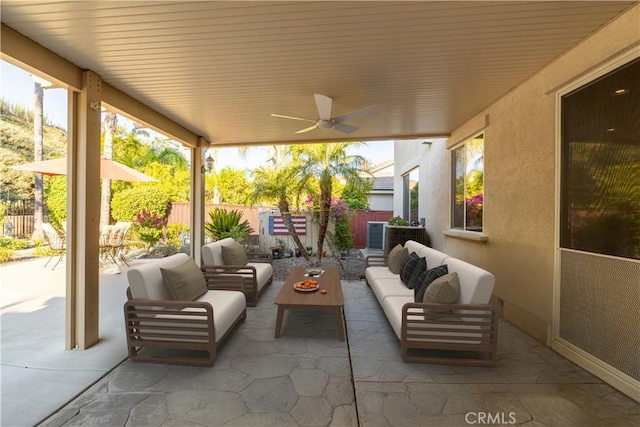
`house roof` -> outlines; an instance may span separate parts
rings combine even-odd
[[[193,132],[220,146],[231,145],[327,141],[394,139],[422,136],[445,136],[635,3],[630,1],[514,2],[457,1],[299,2],[164,1],[70,2],[2,0],[0,13],[2,23],[83,69],[95,71],[105,82]],[[269,116],[273,113],[316,120],[318,115],[313,93],[333,97],[333,117],[372,105],[380,107],[378,116],[348,122],[360,128],[349,136],[332,129],[295,133],[311,123]]]
[[[375,177],[374,180],[374,185],[371,192],[385,192],[389,191],[393,192],[394,188],[394,177]]]

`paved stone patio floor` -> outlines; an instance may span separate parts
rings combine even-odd
[[[375,298],[364,282],[343,282],[348,341],[337,341],[333,316],[322,312],[287,312],[281,338],[274,338],[276,308],[272,302],[283,282],[276,282],[264,291],[256,308],[248,308],[248,318],[226,340],[213,367],[195,367],[125,362],[44,422],[43,426],[390,426],[457,426],[480,425],[489,420],[494,424],[536,426],[640,426],[640,408],[639,404],[504,321],[499,325],[499,359],[495,367],[488,368],[411,364],[401,361],[398,341]]]

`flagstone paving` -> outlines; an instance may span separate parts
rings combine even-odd
[[[511,424],[533,426],[638,426],[640,422],[640,405],[506,322],[501,322],[499,334],[499,359],[495,367],[487,368],[404,363],[400,357],[398,340],[365,282],[343,282],[348,342],[337,341],[333,316],[327,313],[291,311],[286,314],[281,338],[274,338],[276,308],[273,301],[283,282],[272,284],[262,295],[257,307],[248,309],[248,317],[223,344],[213,368],[125,362],[42,424],[46,426],[104,425],[113,426],[323,426],[462,426],[481,423],[479,416],[493,424]]]

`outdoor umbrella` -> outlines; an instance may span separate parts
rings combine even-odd
[[[131,168],[115,161],[101,158],[101,164],[100,177],[104,179],[145,182],[158,182],[158,180],[145,174]],[[67,175],[67,158],[56,159],[29,163],[12,167],[12,169],[33,172],[51,176],[58,175]]]

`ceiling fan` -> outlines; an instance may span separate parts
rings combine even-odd
[[[317,128],[322,129],[334,129],[347,134],[350,134],[356,131],[358,127],[345,123],[345,122],[371,116],[377,114],[380,109],[375,105],[367,107],[336,117],[331,117],[332,102],[332,98],[319,94],[314,94],[315,101],[318,111],[318,119],[315,120],[272,113],[270,116],[290,119],[310,122],[315,124],[306,128],[295,132],[298,134],[308,132]]]

